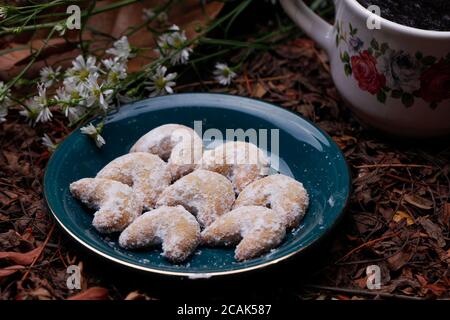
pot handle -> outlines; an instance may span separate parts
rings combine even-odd
[[[333,26],[324,20],[310,9],[304,2],[303,0],[280,0],[281,5],[290,17],[298,26],[302,28],[305,33],[319,44],[324,49],[329,53],[332,47],[333,41],[332,42]]]

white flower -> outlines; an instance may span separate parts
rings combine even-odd
[[[98,134],[96,127],[91,123],[87,124],[89,125],[80,128],[81,133],[87,135],[94,135]]]
[[[86,83],[84,84],[89,93],[89,94],[86,98],[86,103],[88,107],[92,106],[97,102],[101,108],[106,111],[108,109],[110,100],[112,96],[113,90],[104,88],[104,83],[98,85],[98,75],[91,75],[88,79]]]
[[[10,93],[10,89],[8,89],[6,85],[1,81],[0,82],[0,123],[6,121],[5,117],[7,116],[9,106],[11,106],[12,102],[8,96]]]
[[[128,40],[129,39],[125,36],[124,36],[115,42],[114,41],[113,47],[107,50],[106,53],[113,55],[120,59],[125,60],[127,60],[130,56],[131,58],[131,49]]]
[[[150,76],[151,82],[144,82],[150,86],[144,88],[151,91],[150,97],[156,97],[154,96],[164,95],[167,93],[172,94],[173,92],[172,87],[177,84],[173,81],[176,77],[178,73],[170,73],[166,75],[167,69],[165,66],[159,66],[154,74]]]
[[[144,8],[143,11],[143,20],[151,20],[155,19],[160,23],[167,23],[168,19],[167,13],[165,12],[160,12],[157,14],[150,8]]]
[[[75,105],[73,104],[80,105],[86,105],[85,99],[89,94],[84,83],[79,83],[71,82],[67,81],[64,86],[57,89],[54,98],[58,101],[60,105],[70,104]]]
[[[231,70],[228,66],[227,64],[221,63],[216,63],[215,67],[215,71],[213,72],[215,80],[219,82],[222,85],[226,86],[230,84],[232,80],[232,79],[236,77],[236,73]]]
[[[46,147],[48,150],[48,151],[52,152],[57,149],[57,144],[53,142],[51,138],[46,134],[44,134],[44,135],[41,139],[41,141],[42,145]]]
[[[78,89],[74,89],[73,91],[68,91],[65,86],[57,89],[56,94],[54,98],[58,103],[64,114],[69,120],[71,123],[77,120],[83,115],[85,111],[82,106],[84,102],[80,94]]]
[[[52,114],[49,108],[47,99],[46,94],[46,89],[45,84],[41,83],[39,84],[38,85],[38,96],[35,96],[33,99],[39,109],[39,113],[36,119],[36,122],[40,122],[44,123],[50,121],[53,115]]]
[[[181,31],[177,25],[172,25],[167,33],[160,36],[157,42],[158,46],[158,50],[162,56],[166,57],[170,57],[171,65],[184,64],[188,62],[190,54],[192,53],[192,49],[186,46],[187,38],[184,31]]]
[[[72,82],[75,84],[86,81],[91,75],[96,75],[99,69],[96,64],[96,58],[92,56],[89,56],[86,61],[81,54],[72,61],[72,67],[66,71],[66,79],[64,80],[64,84],[68,84]]]
[[[165,33],[160,36],[159,37],[157,41],[158,49],[155,51],[157,51],[163,56],[165,56],[170,53],[171,48],[170,43],[171,34],[169,33]]]
[[[34,99],[30,99],[25,103],[26,107],[27,108],[25,108],[19,112],[19,114],[25,117],[29,125],[34,125],[39,114],[41,110],[41,107],[36,103]]]
[[[40,79],[42,83],[44,83],[45,86],[48,87],[52,86],[53,82],[57,79],[60,73],[61,68],[60,66],[55,70],[51,67],[45,67],[40,70]]]
[[[81,133],[87,135],[92,138],[95,142],[98,148],[100,148],[106,143],[104,139],[100,134],[100,129],[92,125],[92,123],[90,123],[90,124],[84,127],[80,128]]]
[[[80,118],[85,112],[85,111],[82,107],[76,106],[66,106],[63,110],[64,114],[68,119],[71,123],[76,121],[80,119]]]
[[[126,63],[118,58],[116,57],[112,59],[104,59],[102,62],[103,64],[106,68],[108,72],[107,75],[107,82],[110,84],[116,84],[121,80],[125,79],[127,75],[127,70]]]
[[[50,121],[53,115],[48,107],[44,107],[43,109],[42,107],[36,119],[36,122],[40,122],[44,123]]]

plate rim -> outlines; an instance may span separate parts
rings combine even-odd
[[[278,258],[259,264],[242,268],[225,271],[206,272],[204,273],[198,272],[170,271],[152,268],[143,266],[125,261],[105,253],[86,242],[81,239],[64,225],[52,207],[49,200],[49,196],[47,192],[48,168],[52,162],[59,146],[78,130],[78,128],[72,131],[55,150],[47,162],[43,179],[43,192],[46,205],[59,225],[74,239],[83,246],[88,249],[106,259],[133,269],[164,275],[183,277],[191,279],[205,279],[213,277],[237,274],[265,268],[286,260],[312,247],[328,236],[342,219],[347,209],[352,191],[352,183],[350,167],[342,151],[330,135],[314,123],[291,110],[282,107],[260,99],[241,96],[223,93],[211,93],[193,92],[191,93],[180,93],[152,98],[149,98],[131,102],[120,107],[120,109],[136,104],[140,104],[157,99],[169,99],[175,96],[210,96],[223,97],[225,100],[230,98],[247,100],[265,104],[265,105],[283,110],[292,114],[311,125],[323,135],[330,143],[336,147],[337,152],[341,155],[342,159],[345,164],[345,174],[348,178],[347,193],[342,208],[337,215],[336,219],[325,229],[320,237],[315,239],[310,243]],[[94,121],[99,117],[94,117],[89,120]]]

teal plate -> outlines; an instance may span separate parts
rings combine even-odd
[[[324,237],[338,221],[346,205],[350,190],[350,177],[347,164],[337,145],[323,132],[312,124],[293,113],[262,101],[229,95],[198,93],[191,93],[153,98],[133,103],[108,116],[102,134],[108,143],[99,150],[90,139],[77,130],[65,139],[57,149],[49,161],[44,178],[45,196],[49,207],[56,219],[69,234],[86,247],[104,257],[121,264],[138,269],[163,274],[185,276],[193,278],[232,274],[264,267],[288,258],[302,251]],[[194,128],[194,121],[202,121],[203,132],[211,128],[219,129],[225,135],[225,129],[279,129],[279,171],[302,182],[310,195],[310,206],[299,228],[288,234],[281,245],[267,254],[255,259],[243,262],[236,262],[234,258],[234,248],[211,248],[199,247],[192,257],[183,264],[176,265],[169,262],[161,256],[160,247],[142,251],[127,251],[118,246],[117,237],[101,235],[95,231],[91,224],[93,214],[70,195],[69,183],[85,177],[94,177],[101,168],[115,158],[126,153],[138,138],[153,128],[168,123],[180,123]],[[269,131],[267,151],[269,155],[271,148],[270,133],[275,131]]]

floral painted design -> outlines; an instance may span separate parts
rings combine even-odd
[[[377,62],[376,58],[371,55],[369,51],[365,50],[358,55],[351,56],[350,62],[351,68],[353,72],[354,77],[358,83],[359,86],[362,90],[367,91],[372,94],[376,94],[380,92],[385,86],[386,82],[386,77],[377,70]]]
[[[395,50],[389,47],[388,43],[379,43],[374,37],[369,43],[365,43],[358,35],[358,29],[353,27],[350,22],[347,29],[343,22],[337,21],[336,47],[340,49],[340,57],[344,67],[345,74],[354,78],[360,89],[376,96],[381,103],[385,103],[388,98],[395,99],[400,99],[405,107],[409,107],[413,105],[416,99],[422,99],[430,104],[430,108],[436,108],[440,102],[450,98],[450,52],[446,57],[438,59],[432,56],[426,56],[418,51],[414,56],[403,50]]]

